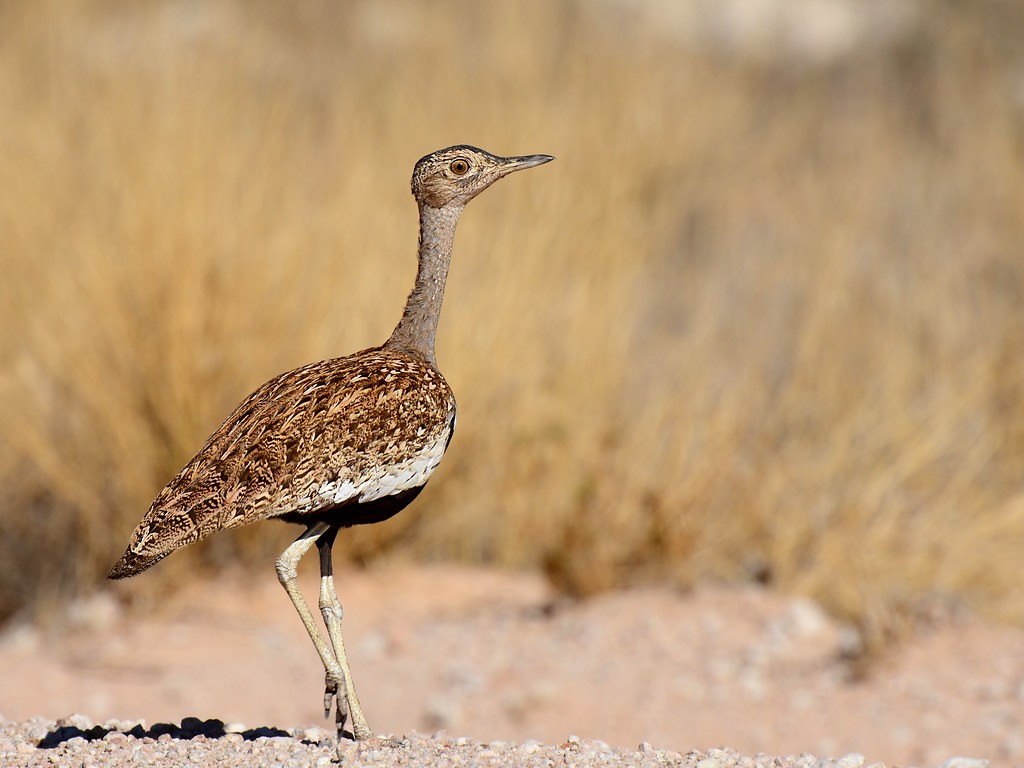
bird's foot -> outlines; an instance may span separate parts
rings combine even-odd
[[[329,718],[333,704],[335,705],[336,721],[339,737],[348,718],[348,704],[346,688],[342,676],[328,672],[325,679],[324,712],[325,719]]]
[[[352,719],[351,732],[344,729],[345,720],[339,711],[337,721],[337,738],[340,747],[343,740],[348,740],[357,742],[371,740],[377,740],[382,746],[391,747],[400,747],[408,743],[406,739],[376,734],[370,728],[361,712],[362,711],[351,711]]]
[[[347,732],[343,739],[340,732],[336,744],[336,754],[331,762],[347,762],[351,756],[354,743],[370,741],[375,743],[369,747],[374,750],[378,745],[383,748],[399,749],[409,745],[408,738],[380,735],[370,733],[361,737]]]

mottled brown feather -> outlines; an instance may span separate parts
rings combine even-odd
[[[369,518],[356,495],[340,502],[318,498],[317,491],[330,483],[361,485],[382,469],[409,460],[440,440],[446,445],[454,425],[456,407],[453,393],[437,369],[413,355],[376,347],[345,357],[310,364],[271,379],[243,401],[174,479],[159,494],[133,534],[127,550],[110,572],[111,579],[131,576],[151,566],[175,550],[199,540],[216,531],[274,517],[296,522],[324,519],[342,527],[387,517],[405,505],[383,505],[385,512]]]

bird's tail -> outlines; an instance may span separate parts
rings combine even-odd
[[[218,528],[214,520],[203,518],[199,520],[187,510],[170,508],[161,504],[159,498],[133,532],[128,548],[107,574],[110,579],[121,579],[135,575],[151,567],[177,549],[204,538]]]

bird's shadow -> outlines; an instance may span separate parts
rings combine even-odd
[[[203,720],[193,717],[185,717],[179,725],[172,723],[158,723],[146,729],[140,723],[129,729],[125,730],[97,725],[84,730],[74,725],[58,725],[41,739],[37,746],[42,749],[52,749],[72,739],[80,737],[88,741],[103,740],[109,733],[118,732],[139,739],[149,737],[155,740],[167,734],[171,739],[190,740],[200,736],[212,739],[225,737],[229,733],[225,728],[224,722],[218,719]],[[293,734],[280,728],[263,726],[238,732],[244,740],[250,741],[267,737],[286,737],[293,738]],[[316,743],[301,739],[302,743],[312,745]]]

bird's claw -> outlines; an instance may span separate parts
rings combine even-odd
[[[348,716],[348,704],[343,681],[337,677],[328,673],[325,682],[324,707],[325,719],[329,719],[332,705],[335,705],[337,731],[340,735]]]

